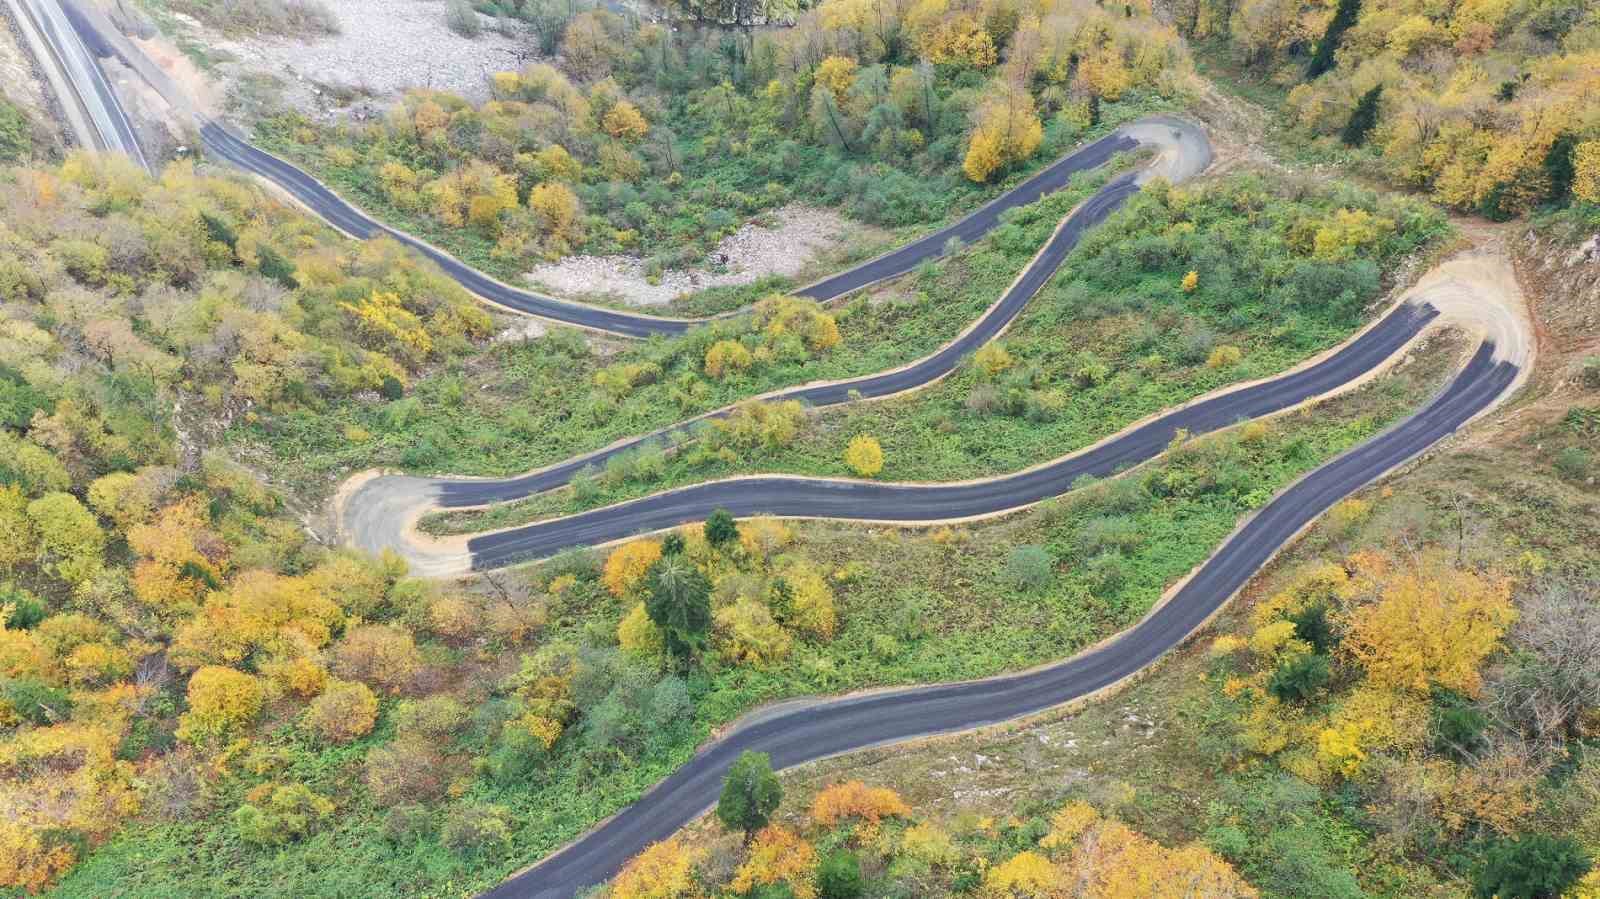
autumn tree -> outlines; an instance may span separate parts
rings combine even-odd
[[[626,100],[622,100],[611,107],[605,114],[602,121],[602,126],[607,133],[614,138],[628,142],[635,142],[643,138],[649,131],[649,125],[636,106]]]
[[[378,706],[377,698],[366,685],[358,682],[336,682],[330,685],[307,707],[306,725],[321,738],[331,743],[347,743],[371,732],[377,718]]]
[[[869,787],[859,780],[834,784],[820,791],[813,799],[810,814],[812,820],[823,827],[834,827],[840,820],[855,818],[875,824],[887,817],[910,817],[911,809],[894,790],[882,787]]]
[[[1363,666],[1372,682],[1391,688],[1425,692],[1434,684],[1475,697],[1481,684],[1480,665],[1500,645],[1501,637],[1516,618],[1507,579],[1493,575],[1483,575],[1433,562],[1422,568],[1394,573],[1377,585],[1377,601],[1357,607],[1346,616],[1344,648]]]
[[[48,494],[27,504],[27,518],[38,541],[37,560],[43,567],[70,584],[77,585],[85,583],[102,569],[106,537],[92,513],[70,494],[58,492]]]
[[[782,797],[782,787],[771,767],[770,757],[764,753],[744,751],[734,762],[726,775],[716,810],[718,818],[728,829],[742,831],[748,844],[752,840],[756,832],[767,826],[773,812],[777,809]]]
[[[335,668],[343,677],[379,687],[397,694],[406,688],[422,665],[422,658],[410,633],[395,625],[372,624],[354,628],[335,648]]]
[[[704,850],[692,847],[677,837],[652,844],[643,852],[628,862],[612,881],[611,894],[615,899],[685,899],[698,894],[695,881],[695,867],[705,855]]]
[[[264,691],[260,682],[249,674],[218,666],[206,666],[197,670],[190,680],[187,691],[188,710],[182,715],[177,732],[179,739],[198,744],[220,739],[252,723],[260,711],[264,700]]]
[[[1576,146],[1573,156],[1574,175],[1571,188],[1574,196],[1582,201],[1593,204],[1600,204],[1600,139],[1582,142]]]
[[[795,832],[777,825],[766,825],[755,836],[749,847],[746,860],[736,871],[730,887],[739,894],[747,894],[758,888],[780,886],[787,887],[788,894],[798,899],[818,899],[814,873],[817,862],[817,852],[811,844]]]
[[[615,596],[622,597],[630,594],[641,585],[654,564],[662,558],[661,543],[655,540],[636,540],[617,548],[607,558],[600,582]]]
[[[1027,159],[1035,153],[1043,139],[1042,124],[1036,112],[1032,95],[1024,85],[1019,85],[1007,79],[1001,79],[990,88],[973,113],[974,128],[962,168],[969,179],[979,183],[985,182],[998,171]]]

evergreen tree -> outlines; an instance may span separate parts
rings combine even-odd
[[[1557,137],[1544,159],[1542,165],[1548,179],[1549,187],[1547,198],[1550,202],[1559,206],[1568,205],[1572,199],[1572,187],[1576,172],[1574,158],[1574,153],[1577,143],[1576,138],[1571,133],[1563,133]]]
[[[663,632],[667,651],[681,665],[688,665],[704,644],[712,619],[710,603],[711,584],[704,574],[681,555],[664,556],[651,565],[644,578],[646,614]]]
[[[1318,654],[1302,654],[1284,661],[1273,673],[1267,685],[1268,692],[1283,702],[1302,702],[1307,700],[1326,684],[1330,677],[1330,668],[1327,656]]]
[[[736,522],[728,510],[719,508],[713,511],[706,521],[704,527],[704,534],[708,542],[714,547],[720,547],[738,538],[738,532]]]
[[[756,832],[766,826],[782,799],[782,788],[777,776],[772,772],[769,754],[744,751],[729,769],[717,807],[717,817],[729,830],[742,830],[747,844]]]
[[[1573,840],[1540,834],[1532,834],[1498,841],[1487,852],[1474,880],[1475,894],[1483,899],[1554,899],[1563,895],[1590,870],[1593,861]]]

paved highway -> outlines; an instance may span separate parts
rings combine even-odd
[[[79,145],[89,149],[124,153],[146,170],[150,168],[130,121],[95,57],[107,55],[83,40],[72,19],[72,11],[54,0],[5,0],[7,8],[22,34],[24,42],[57,100],[66,125],[73,133]]]
[[[744,750],[770,753],[775,768],[785,768],[867,747],[994,724],[1034,714],[1112,686],[1157,660],[1204,623],[1289,540],[1334,503],[1426,449],[1499,399],[1517,378],[1517,366],[1494,358],[1494,345],[1486,341],[1452,383],[1420,412],[1325,465],[1290,486],[1239,528],[1187,582],[1146,618],[1105,645],[1043,669],[985,680],[896,690],[821,702],[768,716],[713,743],[635,803],[544,862],[517,875],[485,895],[490,899],[567,899],[585,887],[607,880],[631,857],[705,812],[715,801],[730,763]]]

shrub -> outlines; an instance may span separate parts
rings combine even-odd
[[[0,97],[0,163],[15,163],[30,153],[32,145],[32,125],[21,109]]]
[[[365,759],[365,779],[372,797],[379,805],[388,806],[409,802],[426,802],[442,797],[448,785],[444,757],[426,737],[403,735],[392,743],[372,750]]]
[[[1028,591],[1037,591],[1047,586],[1053,578],[1054,561],[1048,551],[1038,545],[1021,545],[1013,548],[1008,555],[1005,563],[1004,574],[1005,580],[1016,589]]]
[[[453,32],[466,38],[476,38],[481,34],[482,28],[481,22],[470,0],[450,0],[446,12],[445,19],[447,27]]]
[[[260,711],[264,700],[264,691],[260,681],[248,674],[220,666],[205,666],[196,671],[190,680],[187,691],[188,711],[183,714],[177,732],[179,738],[192,743],[202,743],[221,738],[252,723]]]
[[[866,435],[858,435],[851,440],[844,453],[844,462],[860,477],[874,477],[883,469],[883,451],[876,438]]]
[[[451,850],[462,855],[497,855],[504,851],[509,842],[512,820],[509,810],[503,806],[477,803],[461,803],[451,808],[447,814],[441,829],[441,840]]]
[[[466,726],[470,717],[468,710],[460,701],[451,696],[437,695],[418,700],[401,702],[392,713],[397,733],[403,736],[412,735],[422,737],[436,744],[450,740]]]
[[[377,698],[366,685],[358,682],[334,682],[327,687],[323,693],[311,702],[306,715],[306,724],[322,739],[331,743],[348,743],[371,732],[377,718],[378,706]]]
[[[480,632],[483,624],[483,614],[478,605],[466,597],[458,594],[452,594],[434,600],[428,607],[428,628],[435,635],[458,643],[470,640]]]
[[[346,679],[358,680],[397,693],[407,687],[422,665],[421,657],[411,634],[396,626],[375,624],[360,626],[347,635],[337,648],[335,669]]]
[[[1592,867],[1591,857],[1569,838],[1532,834],[1516,838],[1500,840],[1489,849],[1474,877],[1474,893],[1481,899],[1552,899],[1566,894]]]
[[[1267,685],[1268,692],[1283,702],[1303,702],[1308,700],[1330,680],[1330,668],[1327,656],[1320,654],[1306,654],[1302,653],[1285,660],[1274,671]]]
[[[1242,358],[1242,352],[1239,347],[1228,345],[1215,346],[1209,355],[1206,361],[1207,366],[1214,369],[1227,368],[1240,362]]]
[[[1568,446],[1559,451],[1555,460],[1555,468],[1562,476],[1574,480],[1582,480],[1588,477],[1591,467],[1592,457],[1588,451],[1578,446]]]
[[[725,339],[715,343],[707,350],[704,360],[704,370],[707,376],[717,379],[733,374],[750,370],[755,360],[749,350],[737,341]]]
[[[316,831],[334,812],[334,804],[329,800],[316,794],[304,785],[292,784],[273,788],[260,805],[246,803],[235,811],[234,822],[240,837],[246,842],[264,846],[280,846],[300,839]]]
[[[972,360],[981,377],[990,380],[1015,365],[1015,360],[999,342],[991,342],[986,344],[974,353]]]
[[[869,787],[858,780],[833,785],[822,790],[814,797],[810,812],[813,821],[823,826],[832,827],[843,819],[855,818],[875,824],[886,817],[909,817],[912,810],[894,790],[881,787]]]
[[[859,858],[848,850],[840,849],[827,854],[819,865],[816,878],[818,894],[822,899],[855,899],[861,895],[864,889],[864,882]]]

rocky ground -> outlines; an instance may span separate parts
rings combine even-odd
[[[573,256],[532,269],[526,276],[533,286],[564,296],[604,297],[636,305],[663,305],[682,295],[709,288],[747,284],[767,275],[801,276],[817,257],[843,252],[863,238],[863,227],[830,210],[791,204],[765,216],[766,222],[750,222],[720,242],[707,259],[707,270],[672,270],[652,280],[646,276],[644,260],[633,256]]]
[[[341,0],[330,5],[341,24],[339,33],[307,39],[264,36],[239,37],[208,34],[202,24],[188,17],[175,18],[219,59],[214,74],[231,82],[248,82],[266,77],[276,80],[282,88],[282,101],[309,112],[337,115],[355,100],[379,112],[408,88],[422,87],[449,91],[476,101],[488,99],[487,77],[495,71],[518,69],[524,64],[529,42],[495,32],[493,20],[482,18],[484,30],[478,38],[462,37],[446,27],[444,0]]]
[[[0,13],[0,95],[23,110],[38,127],[44,130],[48,142],[59,143],[61,137],[50,103],[34,73],[31,62],[6,16]]]

